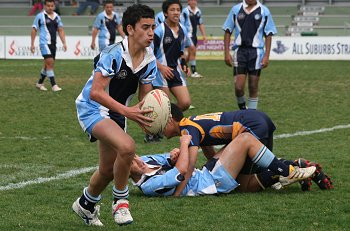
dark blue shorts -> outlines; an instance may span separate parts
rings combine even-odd
[[[52,58],[55,59],[56,53],[56,45],[54,44],[48,44],[44,45],[40,45],[40,49],[43,57],[44,57],[44,59],[48,58]]]
[[[262,59],[264,55],[264,50],[259,48],[247,47],[238,47],[235,51],[233,56],[234,70],[234,75],[243,74],[247,75],[245,74],[260,76],[260,72],[262,67],[261,64]]]

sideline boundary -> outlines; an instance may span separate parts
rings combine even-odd
[[[97,169],[97,167],[87,167],[85,168],[75,169],[50,177],[40,177],[36,179],[17,183],[12,183],[4,186],[0,186],[0,191],[4,191],[23,188],[30,185],[46,183],[55,180],[59,180],[71,178],[79,175],[93,171]],[[339,125],[329,128],[322,128],[317,130],[307,131],[301,131],[293,133],[276,135],[273,139],[277,139],[288,138],[298,136],[303,136],[327,132],[331,132],[335,130],[342,129],[348,129],[350,128],[350,124],[346,124],[348,125]]]

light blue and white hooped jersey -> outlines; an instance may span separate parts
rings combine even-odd
[[[177,187],[184,179],[177,168],[170,165],[170,156],[169,152],[164,154],[160,154],[141,156],[140,158],[150,167],[155,169],[154,171],[143,175],[139,181],[133,184],[139,187],[145,196],[169,196],[173,195]],[[219,162],[216,162],[214,169],[210,171],[205,167],[201,170],[195,169],[185,188],[180,195],[184,196],[211,195],[221,193],[228,193],[238,186],[237,182],[225,171]],[[225,180],[222,185],[219,184],[220,178]]]
[[[116,30],[117,26],[121,24],[121,19],[116,12],[112,11],[112,17],[110,18],[107,16],[106,11],[102,11],[104,12],[99,13],[96,18],[94,22],[93,27],[97,28],[99,31],[98,37],[99,39],[99,43],[101,43],[107,46],[112,44],[115,43],[116,34]]]
[[[232,8],[222,28],[226,32],[228,30],[231,34],[235,29],[234,37],[234,41],[233,50],[240,46],[247,47],[264,48],[265,43],[264,38],[266,36],[273,35],[277,33],[277,29],[276,28],[270,12],[268,8],[257,1],[257,5],[252,9],[250,13],[246,12],[246,4],[243,0],[243,3],[238,4],[232,7]]]
[[[39,44],[42,45],[51,45],[49,44],[55,45],[57,40],[57,34],[58,28],[63,27],[63,24],[59,15],[55,12],[53,12],[53,17],[51,17],[47,14],[45,10],[36,15],[32,27],[33,28],[40,31],[39,34]]]
[[[136,92],[139,84],[151,84],[155,78],[157,71],[156,60],[152,48],[149,47],[145,48],[145,54],[144,59],[138,67],[132,67],[132,59],[128,50],[128,40],[127,36],[120,42],[106,47],[94,60],[94,69],[92,74],[85,85],[82,91],[75,101],[77,106],[78,120],[81,121],[80,117],[85,118],[85,124],[81,124],[84,131],[92,124],[94,123],[92,116],[90,122],[89,116],[97,113],[103,117],[108,117],[116,112],[111,111],[107,108],[90,98],[90,94],[95,72],[101,72],[102,76],[106,78],[112,78],[105,90],[112,98],[122,104],[127,106]]]

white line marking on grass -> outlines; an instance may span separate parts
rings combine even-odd
[[[58,180],[70,178],[74,177],[81,174],[87,173],[89,172],[97,169],[97,167],[87,167],[89,168],[84,168],[67,171],[67,172],[59,174],[55,176],[46,178],[39,177],[39,178],[33,180],[25,181],[18,183],[12,183],[5,186],[0,186],[0,191],[4,191],[8,190],[15,189],[23,188],[29,185],[38,184],[49,182],[54,180]]]
[[[88,168],[84,168],[72,170],[66,172],[52,177],[44,178],[40,178],[42,177],[32,180],[26,181],[18,183],[12,183],[5,186],[0,186],[0,191],[5,191],[7,190],[23,188],[29,185],[38,184],[49,182],[54,180],[58,180],[71,178],[97,169],[97,167],[86,167]],[[293,133],[276,135],[274,139],[288,138],[296,136],[302,136],[314,134],[319,133],[330,132],[339,129],[346,129],[350,128],[350,124],[346,124],[348,125],[339,125],[329,128],[324,128],[316,130],[310,131],[301,131]],[[19,138],[21,137],[16,137]]]
[[[314,134],[318,133],[329,132],[339,129],[345,129],[350,128],[350,124],[346,124],[348,125],[339,125],[329,128],[323,128],[318,130],[308,131],[302,131],[290,134],[282,134],[274,136],[274,139],[284,138],[288,138],[296,136],[302,136]]]

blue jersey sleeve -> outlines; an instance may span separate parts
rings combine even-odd
[[[155,29],[154,34],[154,39],[152,44],[153,44],[154,55],[155,55],[157,59],[160,57],[159,50],[162,40],[162,39],[164,35],[164,24],[162,23]]]
[[[94,22],[93,27],[98,29],[102,29],[101,28],[103,24],[103,15],[99,14],[98,14]]]
[[[178,186],[182,181],[183,177],[179,177],[182,176],[176,167],[175,167],[173,168],[162,175],[155,175],[150,178],[146,181],[140,186],[143,193],[147,196],[171,196],[175,192],[176,186]]]
[[[186,33],[188,34],[184,34],[191,38],[192,36],[192,27],[190,19],[189,11],[187,7],[185,8],[184,8],[181,15],[180,16],[180,23],[183,24],[186,29]]]
[[[32,27],[36,29],[37,31],[39,27],[39,21],[42,15],[40,12],[39,14],[37,14],[34,20]]]
[[[263,7],[265,15],[266,15],[267,19],[267,20],[264,30],[264,34],[265,36],[272,35],[276,34],[277,33],[277,29],[276,28],[271,14],[268,8],[267,7]]]
[[[201,10],[199,10],[198,13],[198,25],[200,25],[204,23]]]
[[[222,28],[224,31],[228,31],[227,30],[232,34],[233,31],[235,27],[234,16],[235,10],[235,6],[233,6],[226,19]]]
[[[165,18],[163,12],[160,12],[156,14],[155,18],[155,22],[156,26],[158,26],[165,21]]]
[[[60,16],[58,14],[57,17],[58,27],[63,27],[63,23]]]
[[[117,13],[116,15],[116,20],[115,21],[117,25],[120,25],[122,22],[121,16],[120,18]]]
[[[100,55],[99,59],[96,64],[95,71],[97,72],[101,72],[103,76],[107,76],[112,77],[118,72],[120,68],[121,62],[118,63],[116,60],[121,60],[122,57],[121,56],[118,58],[115,57],[111,54],[102,52]]]

